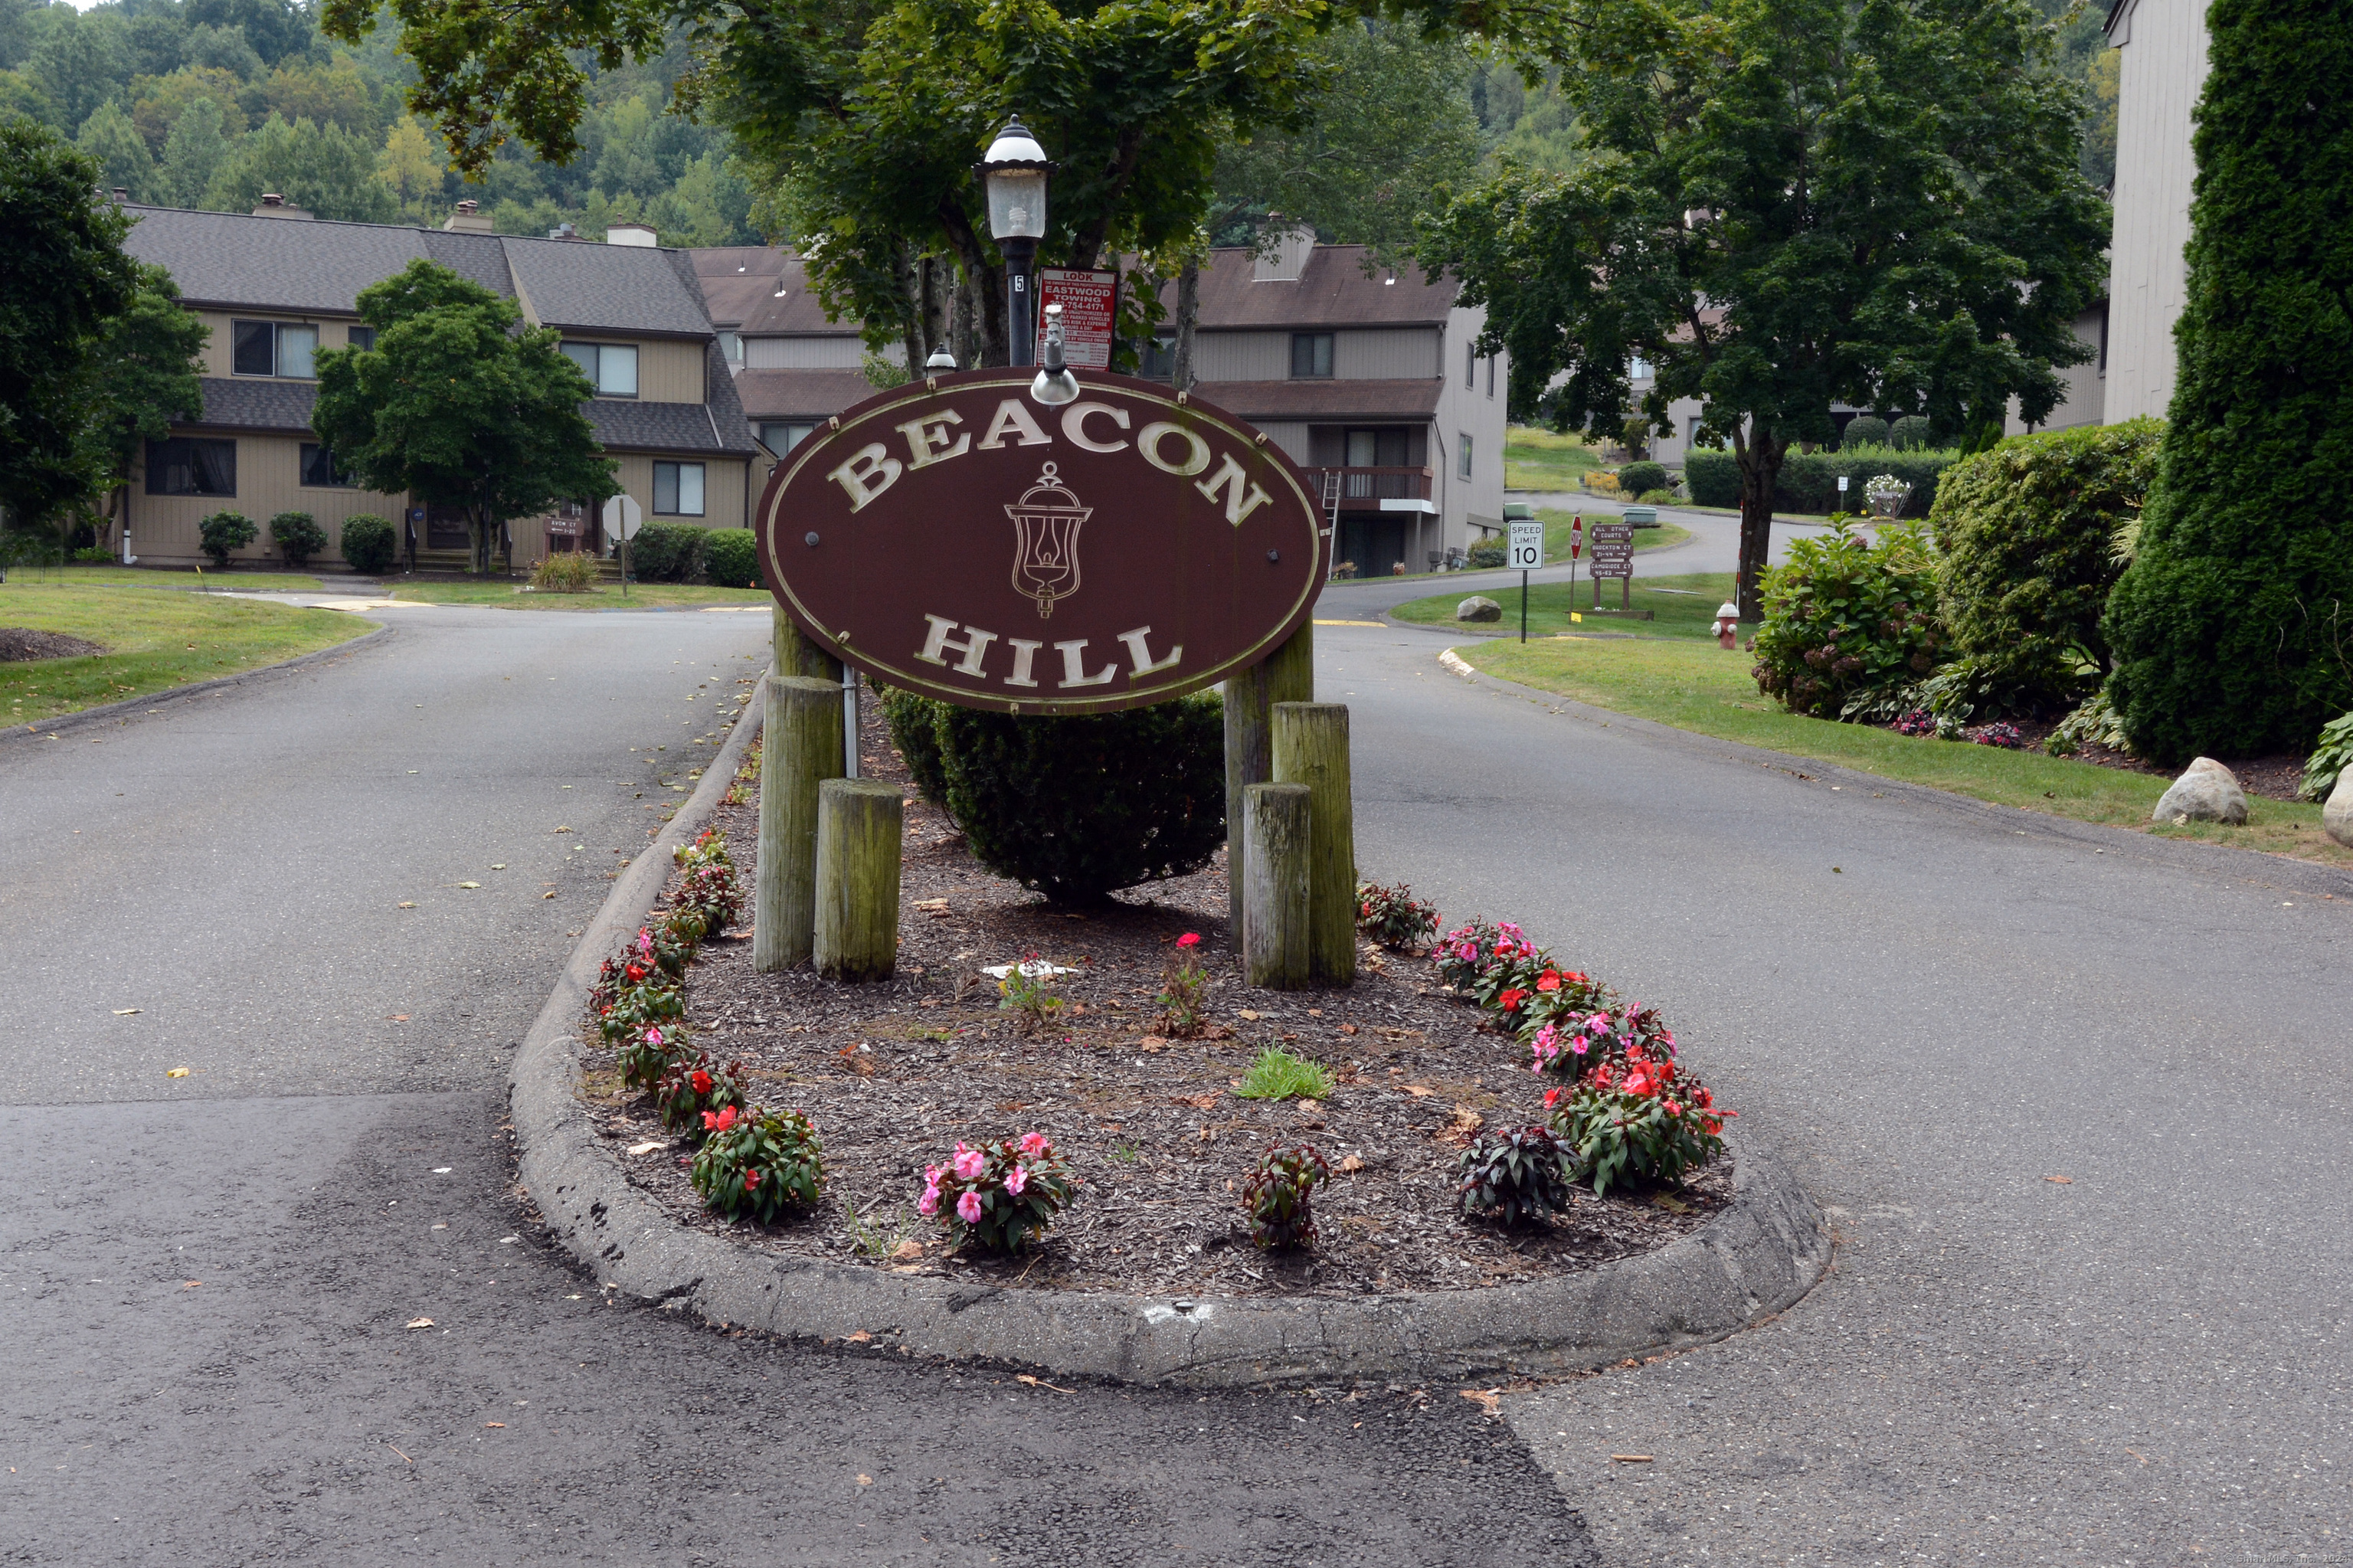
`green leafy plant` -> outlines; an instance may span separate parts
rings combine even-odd
[[[1321,1100],[1329,1099],[1333,1086],[1329,1073],[1320,1065],[1300,1057],[1280,1048],[1269,1048],[1259,1054],[1234,1092],[1239,1097],[1252,1099],[1278,1099],[1291,1097]]]
[[[1430,946],[1440,920],[1435,906],[1412,898],[1409,885],[1401,884],[1392,887],[1366,881],[1358,883],[1357,931],[1380,945],[1397,950],[1416,950]]]
[[[1568,1207],[1570,1181],[1567,1153],[1552,1131],[1542,1126],[1480,1134],[1461,1156],[1457,1202],[1465,1214],[1492,1218],[1509,1227],[1541,1224],[1549,1214]]]
[[[234,552],[250,545],[258,535],[257,527],[251,520],[234,511],[221,511],[204,517],[198,524],[201,549],[212,558],[216,569],[226,569]]]
[[[1898,418],[1889,429],[1888,444],[1898,450],[1918,450],[1927,449],[1932,444],[1933,431],[1932,422],[1926,417],[1915,415]]]
[[[677,1062],[687,1059],[691,1050],[685,1026],[673,1018],[647,1022],[642,1028],[621,1032],[614,1043],[624,1087],[639,1090],[655,1089]]]
[[[1311,1206],[1314,1189],[1330,1181],[1330,1166],[1313,1146],[1301,1145],[1286,1149],[1271,1148],[1242,1183],[1241,1202],[1250,1217],[1250,1238],[1261,1250],[1310,1246],[1318,1237]]]
[[[1155,999],[1162,1010],[1155,1026],[1169,1038],[1190,1038],[1202,1033],[1208,976],[1199,956],[1201,938],[1196,933],[1187,932],[1177,938],[1164,967],[1161,989]]]
[[[1669,488],[1660,488],[1642,493],[1636,498],[1641,503],[1654,505],[1672,504],[1680,499],[1675,490]]]
[[[1859,415],[1848,422],[1841,432],[1841,450],[1866,447],[1884,446],[1888,444],[1890,432],[1887,422],[1873,415]]]
[[[703,1114],[715,1113],[731,1107],[740,1112],[747,1107],[743,1088],[745,1070],[740,1062],[719,1068],[699,1051],[691,1056],[673,1054],[654,1089],[657,1111],[663,1128],[673,1132],[683,1132],[699,1139],[704,1131]]]
[[[702,1115],[705,1137],[691,1171],[691,1181],[707,1211],[729,1222],[746,1217],[765,1224],[817,1202],[825,1181],[820,1141],[812,1121],[800,1110],[740,1112],[733,1106]]]
[[[762,586],[755,537],[749,529],[716,528],[710,531],[705,550],[705,572],[712,585],[749,589]]]
[[[532,571],[531,585],[536,591],[572,594],[588,593],[595,588],[598,574],[595,559],[585,551],[553,551],[536,564]]]
[[[987,1251],[1008,1255],[1022,1250],[1042,1236],[1055,1216],[1074,1200],[1077,1183],[1046,1136],[1033,1130],[1017,1142],[1003,1139],[974,1148],[959,1142],[947,1163],[927,1166],[917,1212],[944,1220],[955,1245],[971,1242]]]
[[[702,928],[698,942],[726,928],[739,917],[743,891],[723,833],[712,828],[704,832],[692,843],[679,845],[672,855],[681,875],[670,895],[673,909],[691,911],[701,917]]]
[[[1488,540],[1471,546],[1465,553],[1466,569],[1480,569],[1501,568],[1506,566],[1508,559],[1508,546],[1503,540]]]
[[[1053,1022],[1065,1003],[1055,989],[1053,966],[1033,951],[1010,967],[997,983],[1000,1011],[1013,1014],[1023,1033],[1031,1033]]]
[[[1774,500],[1775,508],[1821,515],[1839,509],[1860,510],[1864,484],[1883,472],[1914,486],[1901,515],[1925,515],[1938,493],[1943,474],[1959,459],[1957,451],[1906,451],[1851,439],[1836,451],[1788,452],[1778,472]],[[1740,501],[1740,475],[1736,459],[1727,451],[1696,448],[1685,457],[1684,482],[1694,503],[1736,508]],[[1836,482],[1841,475],[1849,480],[1849,489],[1842,497]]]
[[[706,547],[713,531],[697,524],[647,523],[629,542],[631,573],[637,579],[649,582],[690,583],[702,575]]]
[[[923,798],[934,804],[945,807],[946,781],[935,725],[938,704],[901,688],[885,686],[880,687],[880,705],[895,747],[908,768],[911,779]]]
[[[2326,801],[2336,789],[2343,770],[2353,766],[2353,712],[2328,722],[2320,731],[2315,748],[2307,758],[2298,791],[2298,798],[2307,801]]]
[[[1858,694],[1918,682],[1933,671],[1943,654],[1945,635],[1937,620],[1934,560],[1917,525],[1891,525],[1881,530],[1878,544],[1866,546],[1842,521],[1823,535],[1792,541],[1788,562],[1766,575],[1765,616],[1753,641],[1757,661],[1752,672],[1761,692],[1782,702],[1792,713],[1837,718]]]
[[[393,564],[397,553],[397,536],[392,522],[373,514],[359,514],[345,519],[341,526],[339,546],[344,560],[353,572],[363,576],[378,576]]]
[[[1617,472],[1618,485],[1626,494],[1633,496],[1667,488],[1669,483],[1668,471],[1662,464],[1649,461],[1639,461],[1624,464]]]
[[[269,533],[272,542],[291,567],[306,567],[311,556],[324,551],[327,546],[326,533],[309,513],[285,512],[273,516],[269,524]]]
[[[1545,1097],[1553,1132],[1571,1152],[1575,1168],[1590,1177],[1597,1195],[1605,1195],[1610,1186],[1634,1177],[1678,1185],[1687,1171],[1705,1164],[1723,1152],[1722,1124],[1736,1113],[1716,1107],[1707,1086],[1667,1060],[1656,1057],[1635,1046],[1620,1058],[1603,1062],[1570,1088],[1548,1090]]]

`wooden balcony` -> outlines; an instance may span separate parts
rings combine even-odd
[[[1435,472],[1428,466],[1307,466],[1304,470],[1310,482],[1311,493],[1322,505],[1329,476],[1337,476],[1340,512],[1429,512]]]

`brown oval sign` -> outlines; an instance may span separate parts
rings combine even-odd
[[[1082,371],[1077,400],[1051,407],[1029,397],[1030,370],[965,372],[910,384],[859,404],[807,438],[773,473],[754,520],[770,585],[799,628],[851,664],[894,685],[964,705],[1028,715],[1093,714],[1163,701],[1223,679],[1262,660],[1306,619],[1327,573],[1330,538],[1303,474],[1284,453],[1246,422],[1147,380]]]

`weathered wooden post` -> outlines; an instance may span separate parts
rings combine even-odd
[[[839,683],[801,675],[771,675],[764,721],[754,933],[754,970],[770,972],[801,963],[810,957],[815,918],[819,784],[839,777],[844,770],[842,706]]]
[[[1229,928],[1236,950],[1246,952],[1247,836],[1243,830],[1244,792],[1250,786],[1270,780],[1271,775],[1271,706],[1276,703],[1311,702],[1314,697],[1314,637],[1311,619],[1261,662],[1223,683]]]
[[[877,780],[832,779],[819,786],[817,843],[817,902],[814,948],[815,967],[828,979],[854,981],[887,980],[893,973],[897,948],[904,801],[898,786]]]
[[[1312,971],[1309,893],[1312,833],[1311,789],[1302,783],[1254,783],[1244,788],[1240,831],[1233,842],[1248,845],[1248,876],[1243,898],[1234,906],[1238,922],[1247,911],[1244,964],[1246,984],[1291,991],[1309,985]]]
[[[829,681],[839,689],[843,678],[842,663],[820,644],[807,638],[779,604],[773,611],[772,641],[773,673],[777,675],[799,675]]]
[[[1304,785],[1310,792],[1309,814],[1308,912],[1311,977],[1317,984],[1352,985],[1356,964],[1356,886],[1349,747],[1348,710],[1344,704],[1279,703],[1272,705],[1271,772],[1275,782]]]

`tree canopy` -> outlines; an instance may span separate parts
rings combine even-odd
[[[2012,396],[2029,421],[2045,416],[2063,393],[2053,367],[2085,358],[2071,321],[2101,290],[2108,209],[2076,171],[2082,93],[2054,71],[2052,34],[2024,0],[1568,0],[1553,10],[1507,13],[1500,27],[1518,48],[1561,62],[1560,92],[1580,116],[1588,158],[1571,173],[1514,167],[1459,197],[1424,227],[1423,257],[1463,280],[1463,303],[1487,307],[1486,347],[1511,351],[1513,404],[1525,416],[1543,406],[1557,426],[1665,428],[1671,402],[1697,397],[1704,409],[1699,436],[1730,443],[1742,469],[1742,613],[1756,616],[1776,474],[1790,446],[1832,437],[1831,403],[1923,412],[1947,432],[1996,431]],[[1630,411],[1630,363],[1639,355],[1656,368],[1641,408]]]
[[[137,262],[135,289],[125,308],[107,321],[92,344],[93,377],[81,434],[90,469],[110,491],[130,483],[140,467],[145,441],[165,438],[174,420],[195,418],[203,409],[199,356],[211,331],[199,317],[182,306],[178,286],[164,269]]]
[[[311,427],[332,450],[335,467],[370,491],[409,493],[420,503],[465,508],[474,534],[476,569],[487,570],[501,527],[513,519],[541,514],[565,499],[597,503],[618,492],[612,461],[604,457],[580,405],[595,395],[587,377],[560,349],[560,334],[552,329],[523,329],[512,303],[437,263],[421,259],[359,292],[359,314],[378,331],[374,347],[324,351],[317,356],[319,394]]]

